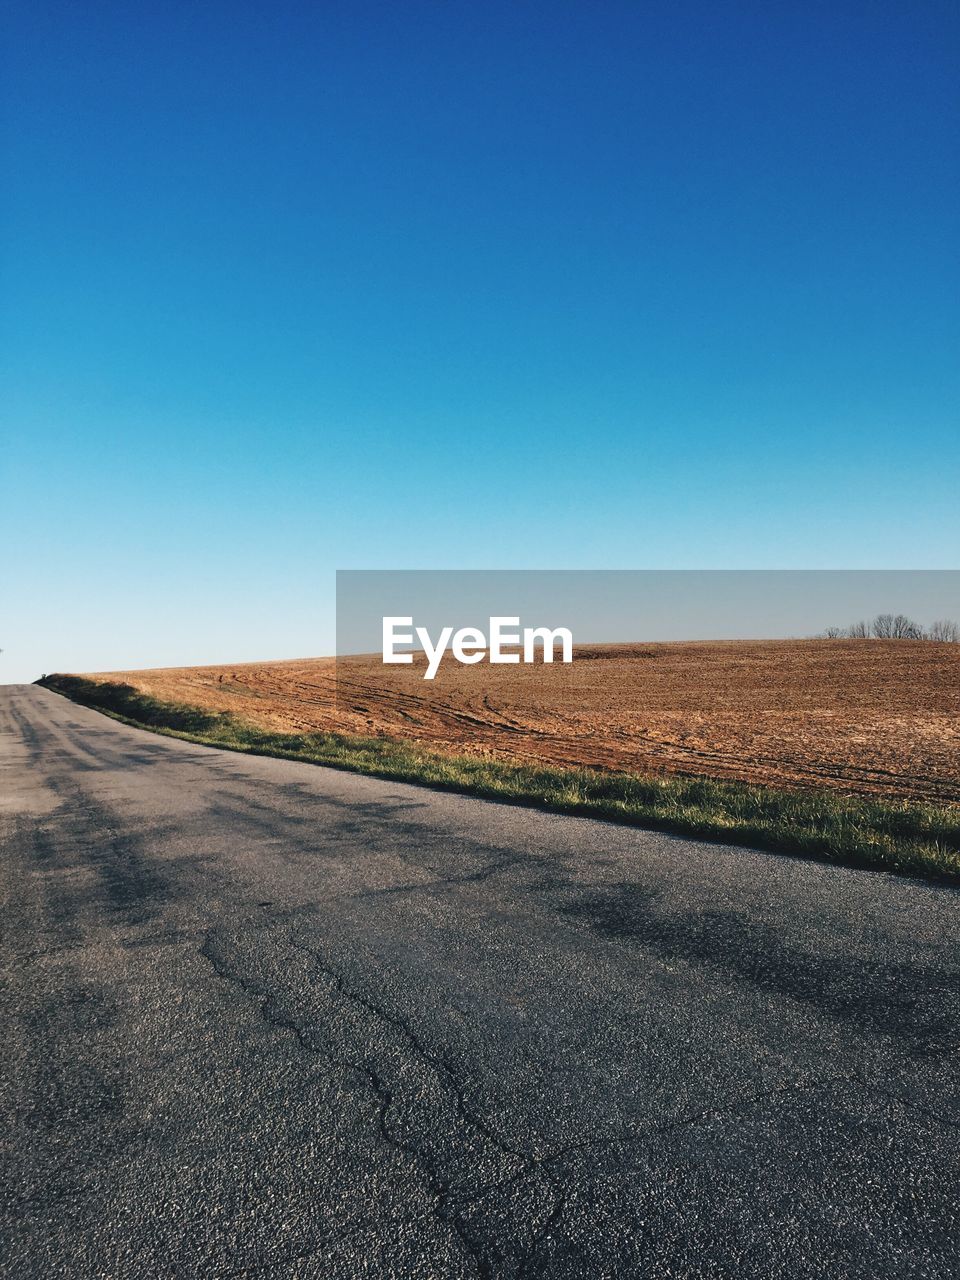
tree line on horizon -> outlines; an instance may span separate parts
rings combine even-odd
[[[960,643],[960,624],[950,619],[939,619],[925,627],[903,614],[885,614],[877,614],[872,620],[855,622],[846,627],[830,626],[823,633],[823,639],[902,639],[954,643]]]

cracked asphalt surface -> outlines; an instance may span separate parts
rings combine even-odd
[[[958,893],[953,889],[484,802],[301,764],[219,752],[128,728],[31,685],[0,688],[0,881],[3,889],[2,1276],[33,1278],[428,1277],[954,1277],[960,1273],[958,1027],[960,976]]]

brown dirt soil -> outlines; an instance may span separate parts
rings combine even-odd
[[[459,666],[448,655],[433,683],[422,680],[423,665],[384,667],[377,657],[280,661],[226,666],[97,673],[96,679],[120,679],[157,698],[232,712],[264,728],[290,732],[329,730],[414,740],[440,752],[490,756],[519,762],[600,767],[630,772],[699,775],[784,786],[829,787],[847,792],[960,802],[960,645],[899,641],[812,641],[701,642],[580,647],[569,666]]]

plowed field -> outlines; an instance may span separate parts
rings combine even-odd
[[[827,787],[849,792],[960,802],[960,645],[902,641],[819,641],[815,640],[618,645],[579,648],[570,666],[459,666],[448,659],[433,683],[422,680],[423,660],[412,667],[384,667],[378,658],[316,659],[98,674],[96,679],[120,679],[155,697],[233,713],[261,726],[288,732],[330,730],[415,740],[442,752],[493,756],[523,762],[589,766],[634,772],[701,775],[792,787]]]

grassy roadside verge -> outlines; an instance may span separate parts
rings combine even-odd
[[[75,676],[52,675],[37,682],[45,687],[124,722],[188,741],[238,751],[298,760],[565,813],[594,817],[706,839],[807,856],[852,865],[960,883],[960,807],[854,798],[825,791],[782,791],[739,783],[680,777],[643,777],[590,770],[535,767],[469,757],[448,757],[399,740],[357,737],[335,733],[287,734],[262,730],[231,715],[153,699],[124,684],[100,683]]]

